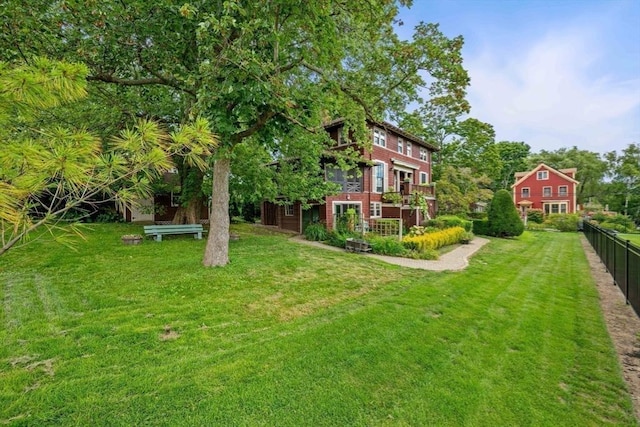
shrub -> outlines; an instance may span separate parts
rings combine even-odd
[[[472,227],[472,222],[468,220],[452,215],[444,215],[430,220],[424,221],[421,226],[428,227],[434,227],[440,229],[444,229],[454,227],[463,227],[467,231],[471,231]]]
[[[373,236],[368,239],[373,253],[377,254],[395,256],[403,256],[406,252],[405,248],[402,243],[395,237],[387,237]]]
[[[578,226],[579,216],[576,214],[549,214],[545,221],[545,225],[553,228],[563,232],[574,232],[578,230]]]
[[[337,231],[332,231],[327,233],[326,243],[332,246],[340,247],[341,248],[345,248],[346,243],[346,239],[351,236],[339,232]]]
[[[475,235],[483,235],[487,236],[489,235],[488,226],[488,220],[484,219],[477,219],[479,220],[474,220],[472,221],[473,225],[472,229]]]
[[[442,230],[417,236],[407,236],[403,238],[403,243],[407,246],[418,248],[420,251],[433,250],[437,249],[441,247],[453,244],[460,242],[462,237],[465,232],[464,228],[460,227],[453,227]]]
[[[603,222],[617,225],[620,229],[616,231],[625,232],[631,232],[635,229],[635,224],[633,220],[629,217],[621,214],[617,214],[606,219],[607,220]],[[607,227],[602,227],[605,228]]]
[[[529,209],[527,212],[527,218],[528,222],[532,222],[538,224],[542,224],[544,221],[544,215],[542,210],[540,209]]]
[[[312,223],[307,226],[304,231],[305,239],[313,241],[323,241],[328,239],[328,233],[325,226],[319,223]]]
[[[633,228],[630,229],[623,225],[608,221],[606,221],[601,223],[600,222],[599,226],[605,229],[612,230],[623,233],[627,233],[628,232],[633,231]]]
[[[521,235],[524,230],[524,225],[515,206],[509,191],[502,189],[497,192],[489,206],[488,215],[488,233],[493,236],[500,237],[512,237]]]

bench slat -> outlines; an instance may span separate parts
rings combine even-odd
[[[202,239],[203,228],[202,224],[175,224],[171,225],[152,225],[144,226],[144,231],[146,235],[155,236],[155,241],[162,241],[162,235],[177,234],[194,234],[194,238],[198,239]]]

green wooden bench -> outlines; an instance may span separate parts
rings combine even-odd
[[[203,227],[201,224],[188,224],[176,225],[170,224],[172,225],[150,225],[144,226],[144,231],[146,235],[154,237],[156,241],[162,241],[162,236],[166,235],[189,234],[193,234],[195,239],[202,239]]]

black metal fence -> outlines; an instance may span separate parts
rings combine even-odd
[[[631,304],[637,314],[640,315],[640,247],[632,243],[617,236],[617,233],[609,231],[585,221],[583,225],[583,229],[585,236],[604,264],[608,272],[612,275],[614,282],[624,294],[627,302]]]

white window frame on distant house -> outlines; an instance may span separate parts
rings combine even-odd
[[[372,173],[371,192],[376,193],[384,193],[387,186],[387,164],[380,161],[376,161],[372,167]]]
[[[380,202],[371,202],[370,205],[370,218],[378,218],[382,217],[382,203]]]
[[[374,128],[373,131],[373,144],[376,145],[383,147],[386,147],[386,132],[383,130],[378,128]]]
[[[568,213],[568,202],[549,202],[543,204],[543,208],[545,215],[560,213],[560,214],[564,214]]]
[[[285,205],[284,206],[284,215],[290,217],[294,216],[294,209],[293,204],[287,204]]]
[[[420,172],[419,175],[419,183],[423,185],[429,183],[428,178],[428,173],[424,172]]]
[[[568,186],[566,185],[560,185],[562,186],[558,186],[558,196],[560,197],[564,197],[568,196]]]
[[[181,191],[171,191],[170,198],[170,206],[173,207],[179,207],[180,205],[180,199]]]
[[[406,156],[411,157],[412,157],[412,146],[411,142],[406,141]]]
[[[421,147],[419,150],[419,155],[420,160],[424,161],[428,161],[428,150],[425,148]]]
[[[521,198],[530,198],[530,188],[528,187],[525,187],[521,188]]]
[[[548,171],[546,170],[540,170],[542,171],[538,171],[536,177],[537,175],[537,180],[548,180]]]
[[[398,138],[397,152],[401,154],[403,154],[403,140],[402,138]]]
[[[542,187],[542,197],[552,197],[552,187],[550,186],[546,186]]]

